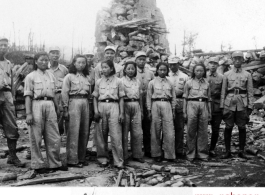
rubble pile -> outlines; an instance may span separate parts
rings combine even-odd
[[[190,182],[191,177],[188,177],[189,171],[187,168],[181,167],[166,166],[166,167],[158,165],[153,164],[150,170],[143,172],[136,173],[133,169],[132,171],[128,170],[127,171],[123,170],[120,171],[116,180],[116,186],[119,187],[152,187],[196,187],[196,186],[191,180]]]
[[[128,57],[132,57],[136,52],[141,50],[145,51],[149,54],[155,52],[166,55],[168,48],[168,42],[166,38],[166,25],[162,13],[156,6],[156,0],[113,0],[108,8],[104,8],[97,14],[96,27],[95,33],[98,59],[102,61],[104,49],[107,45],[115,45],[118,51],[116,61]]]

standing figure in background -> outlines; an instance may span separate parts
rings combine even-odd
[[[102,62],[102,73],[104,74],[102,78],[96,81],[95,89],[92,95],[94,96],[95,126],[95,132],[97,152],[97,158],[101,166],[106,167],[109,163],[108,138],[108,134],[110,134],[114,164],[114,166],[120,169],[124,168],[124,163],[122,143],[122,124],[124,120],[124,91],[123,86],[121,80],[117,78],[113,61],[108,60]]]
[[[187,160],[192,161],[197,158],[203,161],[208,161],[208,123],[211,119],[211,95],[210,88],[209,84],[206,79],[206,67],[202,64],[196,64],[193,69],[191,79],[187,81],[184,88],[184,92],[183,97],[185,98],[183,107],[184,117],[187,121]]]
[[[40,52],[35,55],[34,60],[34,71],[27,76],[25,80],[25,88],[24,93],[26,104],[26,116],[27,114],[26,123],[30,126],[29,133],[30,131],[31,154],[31,168],[40,173],[44,173],[51,169],[53,171],[60,170],[66,171],[69,168],[63,166],[60,157],[60,146],[61,144],[58,126],[57,122],[57,118],[60,112],[56,101],[55,100],[55,78],[53,74],[48,71],[47,72],[49,59],[47,52]],[[42,137],[43,137],[45,145],[46,152],[48,165],[46,164],[42,155],[41,150]]]
[[[154,73],[156,72],[156,66],[158,65],[160,57],[158,53],[151,53],[149,56],[149,62],[144,66]]]
[[[125,109],[124,107],[125,117],[123,127],[123,150],[125,162],[129,158],[128,151],[128,135],[130,131],[130,135],[131,141],[130,139],[133,160],[144,163],[142,148],[143,140],[142,121],[143,115],[142,94],[141,85],[140,81],[136,78],[137,72],[137,68],[136,63],[132,61],[127,61],[124,66],[124,78],[123,76],[122,81],[124,88],[125,95],[124,99],[124,103]]]
[[[19,137],[17,123],[16,125],[15,108],[12,93],[13,80],[12,73],[12,66],[10,62],[5,59],[5,57],[4,57],[8,50],[8,39],[6,38],[0,38],[0,123],[2,124],[5,136],[7,139],[7,145],[9,150],[9,154],[7,162],[7,164],[12,164],[18,167],[23,167],[26,165],[17,158],[16,151],[17,141]]]
[[[156,77],[150,83],[149,81],[147,96],[147,105],[149,113],[148,115],[150,120],[152,121],[151,126],[151,154],[156,162],[161,162],[163,157],[162,148],[164,151],[164,158],[169,161],[174,161],[175,157],[176,159],[175,152],[175,136],[173,119],[175,119],[175,114],[176,98],[175,89],[171,82],[167,78],[169,71],[168,65],[165,63],[159,63],[156,68],[157,68]],[[162,139],[161,136],[161,130],[162,132]]]
[[[85,56],[81,55],[74,56],[74,58],[69,68],[69,74],[64,78],[62,92],[62,97],[64,112],[64,118],[69,119],[69,128],[67,134],[67,142],[66,146],[67,158],[67,162],[68,166],[73,167],[81,168],[88,165],[88,163],[85,159],[86,153],[86,149],[88,142],[90,130],[89,125],[89,104],[88,100],[91,90],[91,86],[88,75],[89,75],[87,61]]]
[[[231,68],[230,69],[230,65],[232,65],[232,63],[233,63],[231,59],[227,59],[225,58],[221,60],[220,59],[219,64],[220,65],[217,69],[217,73],[218,73],[222,75],[224,75],[224,73],[228,72]]]
[[[226,151],[225,155],[221,157],[226,159],[231,157],[231,151],[230,149],[231,145],[231,141],[232,131],[235,123],[238,127],[239,131],[239,151],[238,156],[242,158],[248,159],[244,151],[246,139],[246,125],[249,120],[249,116],[252,111],[254,101],[253,94],[253,83],[252,78],[250,73],[242,69],[242,65],[244,62],[244,56],[241,51],[237,51],[232,54],[234,68],[224,74],[222,87],[220,108],[224,109],[223,110],[223,119],[226,125],[224,135]]]
[[[219,130],[222,119],[222,112],[220,108],[220,104],[222,85],[223,75],[220,74],[216,72],[218,65],[219,60],[215,57],[211,57],[209,60],[209,70],[207,73],[207,81],[208,81],[210,85],[211,97],[212,100],[211,105],[212,114],[211,123],[212,130],[211,141],[209,152],[209,156],[212,157],[216,157],[215,148],[218,141],[219,134]]]
[[[104,50],[104,58],[105,60],[109,60],[113,62],[114,63],[114,67],[115,69],[116,75],[118,78],[122,78],[123,74],[123,67],[120,65],[115,63],[114,60],[116,52],[116,51],[115,47],[111,46],[107,46]],[[101,64],[101,61],[100,64],[99,62],[95,68],[95,83],[98,80],[104,75],[103,72]]]
[[[48,71],[50,71],[55,77],[55,100],[58,106],[59,106],[60,112],[58,123],[60,135],[66,134],[67,133],[68,125],[68,121],[64,120],[63,117],[62,97],[61,93],[62,91],[63,80],[66,75],[68,74],[68,70],[64,65],[60,64],[59,65],[60,51],[59,47],[51,47],[49,50],[49,56],[50,62],[48,66],[49,67]]]
[[[135,59],[135,60],[137,67],[137,73],[136,77],[140,82],[142,93],[143,111],[142,126],[143,134],[143,138],[144,152],[146,157],[151,157],[151,133],[150,135],[151,122],[148,117],[148,111],[146,101],[147,91],[148,85],[151,80],[153,80],[154,76],[153,72],[151,71],[147,68],[145,68],[146,62],[146,53],[142,51],[140,51],[136,54]]]
[[[175,132],[175,146],[176,156],[177,158],[181,158],[185,157],[184,144],[184,124],[183,103],[183,97],[184,87],[189,78],[186,74],[179,70],[180,62],[179,58],[175,56],[170,56],[168,60],[168,61],[171,71],[169,74],[169,80],[171,81],[175,88],[176,101],[175,118],[174,122]]]

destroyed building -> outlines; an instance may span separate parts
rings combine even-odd
[[[98,12],[96,22],[96,29],[95,31],[97,54],[98,61],[103,59],[104,48],[108,45],[115,45],[117,51],[116,62],[119,62],[122,58],[131,57],[138,51],[142,50],[149,54],[154,52],[166,55],[169,53],[169,44],[167,38],[167,33],[166,26],[162,12],[156,5],[156,0],[112,0],[109,6],[104,8]]]

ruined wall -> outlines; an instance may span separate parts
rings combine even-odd
[[[104,8],[98,12],[97,16],[95,33],[98,56],[100,60],[103,58],[103,54],[104,48],[108,45],[115,45],[118,50],[118,55],[124,51],[131,57],[136,51],[143,50],[149,52],[150,48],[153,52],[162,53],[169,53],[169,46],[168,41],[166,35],[166,26],[163,15],[159,8],[157,8],[156,4],[156,0],[112,0],[109,6]]]

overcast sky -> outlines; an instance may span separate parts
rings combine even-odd
[[[196,43],[196,48],[205,51],[220,51],[221,44],[226,45],[231,44],[233,49],[250,49],[261,48],[265,45],[265,2],[261,0],[163,0],[157,0],[157,5],[163,12],[169,33],[168,36],[171,52],[174,52],[175,43],[177,47],[177,53],[181,52],[181,45],[184,30],[193,32],[199,34]],[[74,35],[74,47],[82,47],[87,50],[91,50],[95,43],[94,33],[95,29],[96,15],[101,8],[108,5],[111,0],[13,0],[1,0],[1,7],[0,34],[10,38],[13,43],[14,35],[13,25],[14,23],[16,43],[27,44],[29,30],[34,31],[34,42],[41,43],[45,42],[46,45],[57,45],[64,49],[69,55],[71,50],[72,40],[72,35]]]

